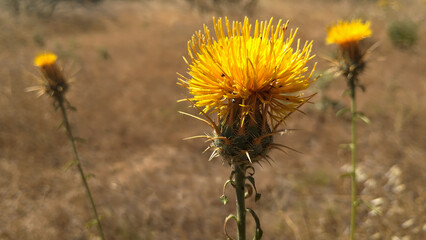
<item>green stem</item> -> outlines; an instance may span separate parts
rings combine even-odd
[[[350,83],[351,111],[352,119],[351,123],[352,141],[351,145],[352,161],[352,165],[351,180],[352,184],[351,191],[351,213],[350,236],[350,240],[355,240],[356,224],[357,202],[357,188],[356,173],[357,161],[356,152],[357,148],[356,145],[357,141],[356,128],[357,113],[356,112],[356,102],[355,81],[356,77],[354,76],[350,79]]]
[[[86,177],[82,167],[81,163],[76,147],[75,143],[75,139],[73,136],[68,119],[66,110],[64,104],[64,99],[62,98],[58,98],[57,100],[59,104],[61,111],[64,123],[66,129],[67,135],[72,147],[75,161],[77,162],[77,167],[79,171],[84,186],[88,197],[90,201],[92,210],[95,216],[99,233],[102,240],[106,240],[105,239],[102,227],[96,208]]]
[[[245,169],[240,165],[234,165],[235,175],[235,185],[236,195],[237,217],[238,240],[245,240],[246,238],[246,218],[245,197]]]

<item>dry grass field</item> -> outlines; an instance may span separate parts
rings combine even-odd
[[[187,90],[177,85],[177,72],[185,74],[187,68],[182,58],[187,55],[187,41],[205,23],[212,28],[212,16],[228,15],[232,19],[241,20],[247,12],[242,7],[219,11],[202,11],[196,1],[107,1],[92,7],[60,7],[49,17],[38,17],[23,13],[16,17],[2,5],[0,12],[0,170],[0,240],[71,240],[96,239],[96,228],[84,226],[92,217],[79,174],[73,167],[65,171],[64,167],[73,157],[63,130],[57,128],[61,118],[59,112],[54,112],[51,99],[24,92],[26,88],[35,84],[33,75],[38,73],[32,62],[35,54],[48,50],[57,53],[66,72],[74,79],[67,97],[77,111],[70,113],[72,127],[76,135],[87,140],[78,145],[84,168],[97,176],[89,180],[108,240],[198,240],[225,239],[222,228],[225,217],[235,209],[234,204],[223,205],[219,198],[231,170],[218,158],[208,163],[209,153],[201,154],[207,145],[201,140],[182,141],[183,138],[211,131],[203,123],[179,114],[179,110],[197,114],[188,104],[175,101],[188,95]],[[290,19],[290,28],[299,28],[298,36],[302,41],[313,40],[318,72],[324,75],[308,93],[319,92],[310,103],[301,109],[307,114],[295,113],[288,121],[286,127],[301,129],[278,137],[278,141],[302,152],[272,152],[273,165],[256,166],[256,184],[262,198],[256,205],[252,199],[247,204],[256,210],[261,220],[265,240],[323,240],[346,239],[349,231],[350,199],[350,179],[342,177],[350,163],[350,152],[338,146],[350,142],[350,119],[344,116],[336,117],[337,108],[324,108],[323,98],[339,102],[335,106],[349,105],[349,98],[340,97],[346,85],[342,78],[333,79],[327,72],[328,64],[325,59],[336,48],[325,44],[326,26],[342,18],[361,17],[372,21],[373,36],[369,42],[379,42],[361,79],[367,91],[359,94],[358,108],[372,120],[370,124],[359,123],[359,187],[364,204],[359,207],[357,239],[386,240],[426,240],[426,47],[426,2],[421,0],[393,1],[392,9],[385,9],[372,0],[357,1],[343,0],[262,0],[249,11],[252,19]],[[396,18],[408,18],[419,24],[419,40],[413,48],[402,50],[394,47],[387,36],[386,27]],[[234,202],[233,193],[229,191],[230,203]],[[254,224],[249,220],[249,234]],[[368,204],[381,211],[372,211]]]

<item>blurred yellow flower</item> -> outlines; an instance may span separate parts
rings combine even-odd
[[[191,63],[185,60],[189,67],[188,73],[192,78],[187,78],[181,75],[180,84],[187,88],[193,96],[190,100],[195,102],[195,106],[203,108],[204,113],[217,112],[218,116],[227,116],[230,112],[234,113],[231,118],[237,113],[242,125],[246,116],[254,117],[257,113],[268,116],[279,122],[307,100],[298,92],[307,88],[314,80],[312,76],[315,66],[310,71],[307,65],[308,61],[314,57],[311,53],[312,41],[301,45],[298,39],[295,49],[291,47],[294,41],[297,30],[291,30],[289,36],[285,38],[288,22],[283,25],[280,19],[276,27],[272,26],[272,18],[267,22],[256,21],[253,29],[247,17],[242,22],[230,22],[225,18],[225,30],[222,24],[222,19],[213,20],[216,39],[212,38],[209,30],[204,24],[204,35],[199,30],[188,43],[188,52]]]
[[[47,65],[51,65],[55,63],[57,59],[57,57],[55,54],[51,53],[44,53],[37,55],[35,59],[34,60],[34,65],[38,67],[42,67]]]
[[[349,22],[347,21],[340,21],[335,25],[328,28],[327,35],[326,44],[337,44],[342,46],[345,45],[359,42],[360,40],[371,36],[372,33],[370,27],[371,23],[368,21],[363,23],[360,19],[356,19]]]
[[[40,80],[39,78],[40,85],[28,88],[26,89],[29,91],[38,91],[38,95],[42,95],[46,93],[49,95],[54,97],[58,99],[63,97],[63,93],[64,94],[68,88],[68,84],[64,76],[61,68],[56,64],[57,57],[54,53],[46,52],[48,53],[43,53],[36,56],[34,60],[34,65],[38,67],[43,76]]]

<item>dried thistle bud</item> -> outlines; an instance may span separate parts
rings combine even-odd
[[[63,73],[62,69],[56,64],[57,56],[52,53],[44,53],[38,55],[34,60],[34,65],[38,67],[43,76],[42,86],[37,90],[40,90],[42,95],[45,93],[56,98],[62,97],[68,88],[68,85]]]

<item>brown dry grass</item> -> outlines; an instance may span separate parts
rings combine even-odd
[[[194,31],[200,29],[203,23],[211,24],[211,14],[201,14],[182,2],[108,2],[100,8],[89,10],[60,11],[48,20],[22,16],[15,19],[2,11],[0,15],[0,57],[2,65],[0,69],[0,240],[24,239],[91,239],[96,232],[83,226],[92,217],[77,172],[73,169],[64,172],[62,168],[72,156],[64,133],[56,129],[60,116],[52,110],[50,98],[35,99],[34,94],[25,93],[23,89],[34,84],[30,74],[37,72],[32,66],[32,59],[35,54],[46,49],[57,52],[68,73],[78,69],[68,98],[78,111],[70,115],[76,135],[86,138],[87,143],[78,145],[83,163],[88,171],[96,174],[90,181],[108,239],[201,239],[224,239],[222,224],[225,217],[234,210],[233,204],[223,207],[219,199],[223,183],[229,175],[229,168],[219,161],[207,162],[208,154],[200,155],[206,145],[201,141],[181,141],[185,137],[211,131],[200,122],[178,115],[177,110],[192,111],[176,101],[186,95],[185,90],[176,85],[176,72],[184,73],[186,68],[181,56],[186,55],[186,43]],[[426,64],[425,29],[421,27],[418,47],[409,51],[400,51],[393,48],[386,36],[385,27],[389,18],[371,1],[291,1],[266,0],[260,3],[253,17],[263,19],[271,17],[291,19],[290,27],[300,27],[299,37],[303,40],[315,40],[314,51],[320,56],[327,56],[333,47],[324,45],[325,26],[342,17],[363,16],[373,21],[374,40],[382,44],[374,53],[362,80],[368,91],[360,95],[359,109],[371,118],[371,125],[359,124],[359,150],[360,168],[365,177],[359,183],[364,201],[382,198],[381,216],[375,216],[365,205],[359,208],[359,239],[421,240],[426,238],[426,161],[426,96],[425,68]],[[349,179],[341,178],[342,167],[350,161],[349,153],[337,146],[350,140],[348,120],[335,117],[335,111],[318,112],[313,105],[304,107],[306,115],[294,114],[287,127],[304,129],[281,137],[279,141],[299,150],[305,154],[273,152],[274,166],[257,167],[257,188],[264,195],[258,204],[248,203],[259,213],[265,232],[264,239],[325,239],[347,239],[349,221]],[[421,1],[410,1],[400,12],[409,15],[418,13],[415,20],[424,20],[425,4]],[[324,94],[339,101],[345,83],[339,78]],[[327,68],[327,62],[318,57],[320,71]],[[106,50],[111,57],[106,60],[101,57]],[[41,38],[44,48],[37,45]]]

